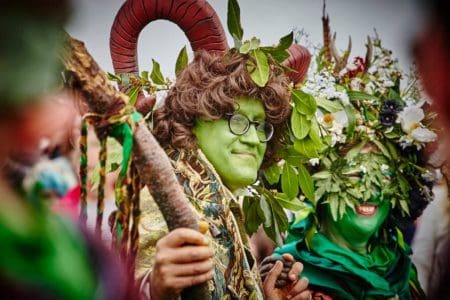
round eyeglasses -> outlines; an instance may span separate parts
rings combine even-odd
[[[273,125],[271,123],[264,121],[252,121],[248,119],[248,117],[242,114],[236,112],[227,114],[229,128],[232,133],[239,136],[245,134],[249,129],[251,125],[255,125],[257,135],[260,142],[267,142],[272,138],[274,131]]]

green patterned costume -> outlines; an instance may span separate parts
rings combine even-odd
[[[169,149],[168,153],[178,179],[184,190],[186,195],[198,217],[209,224],[209,236],[211,240],[211,245],[216,253],[214,260],[215,270],[214,279],[208,283],[213,299],[263,299],[260,278],[257,272],[256,264],[248,245],[247,237],[243,225],[243,214],[239,204],[233,195],[223,184],[212,166],[200,150],[194,150],[190,152],[180,152]],[[167,226],[156,204],[145,189],[142,193],[142,201],[141,206],[142,214],[140,226],[140,245],[136,263],[137,268],[136,277],[142,278],[151,270],[155,253],[156,242],[168,232]]]

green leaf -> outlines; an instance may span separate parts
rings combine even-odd
[[[255,49],[250,52],[254,59],[255,59],[256,65],[257,66],[253,66],[247,65],[247,70],[248,70],[253,81],[260,87],[264,87],[266,84],[269,78],[269,65],[267,57],[262,50],[258,49]]]
[[[240,46],[239,51],[242,54],[246,54],[251,50],[251,46],[250,41],[246,41]]]
[[[394,160],[397,160],[398,158],[398,153],[396,148],[394,144],[389,141],[385,141],[385,143],[388,149],[391,156]]]
[[[311,126],[311,121],[307,120],[306,116],[302,115],[298,111],[294,110],[291,115],[291,123],[292,131],[295,137],[300,140],[306,137],[308,134],[310,130]]]
[[[235,36],[237,40],[242,40],[243,36],[243,30],[241,25],[240,16],[240,8],[238,3],[237,0],[228,0],[227,24],[229,32],[232,36]]]
[[[260,202],[259,200],[252,197],[244,197],[243,205],[243,209],[245,216],[245,227],[248,234],[250,235],[256,232],[258,228],[263,222],[264,220],[260,218],[259,210],[261,210],[260,206]]]
[[[291,199],[297,196],[299,191],[298,179],[294,170],[291,166],[286,163],[285,162],[283,169],[283,171],[281,175],[281,187],[283,192]]]
[[[331,113],[335,113],[336,112],[341,111],[344,109],[342,105],[337,101],[331,101],[322,97],[318,97],[316,98],[317,106],[318,106],[322,108]]]
[[[286,50],[292,45],[293,41],[294,34],[292,30],[291,32],[281,38],[280,39],[278,44],[275,48],[278,50]]]
[[[259,48],[260,44],[260,40],[258,38],[254,37],[252,37],[250,41],[250,50],[254,50]]]
[[[272,226],[272,210],[269,204],[266,199],[266,197],[262,195],[260,199],[260,208],[264,215],[264,224],[263,222],[264,227],[268,227]]]
[[[330,178],[332,174],[331,173],[330,171],[326,170],[318,172],[317,172],[313,174],[312,178],[317,179],[326,179]]]
[[[149,76],[149,72],[147,71],[142,71],[141,74],[141,78],[145,80],[146,81],[148,80]]]
[[[273,185],[274,184],[278,182],[281,174],[281,170],[279,166],[276,164],[274,164],[268,168],[264,170],[264,175],[269,184]]]
[[[347,134],[347,138],[350,139],[352,138],[356,125],[356,117],[352,106],[351,105],[347,105],[343,107],[347,116],[348,121]]]
[[[163,76],[160,70],[160,64],[153,59],[152,58],[153,66],[152,71],[150,76],[153,82],[156,84],[162,85],[165,84],[165,81]]]
[[[187,53],[186,46],[184,46],[179,53],[178,57],[177,57],[175,69],[175,74],[178,75],[188,64],[188,57]]]
[[[303,164],[308,162],[309,159],[304,155],[299,153],[292,148],[292,151],[288,151],[290,152],[284,158],[290,165],[295,166],[303,165]]]
[[[109,73],[107,73],[108,80],[113,81],[115,81],[119,83],[121,82],[121,77],[112,73],[107,72]]]
[[[320,129],[317,121],[315,117],[311,119],[311,127],[310,129],[309,136],[316,145],[322,145],[320,148],[324,147],[323,146],[322,138],[321,137],[320,133]]]
[[[314,202],[315,202],[314,193],[314,187],[313,180],[307,169],[303,166],[298,166],[297,168],[298,172],[299,184],[302,191],[306,198]]]
[[[400,103],[402,103],[402,100],[400,96],[396,91],[391,88],[390,90],[389,88],[389,93],[388,98],[395,100]]]
[[[364,92],[358,91],[347,91],[348,96],[351,101],[362,100],[378,100],[378,98],[372,95],[368,94]]]
[[[331,214],[334,221],[337,221],[338,219],[338,206],[339,204],[338,199],[338,195],[334,193],[328,196],[327,202],[329,203],[330,207]]]
[[[315,158],[319,156],[318,151],[317,144],[316,146],[315,142],[309,137],[306,138],[301,140],[295,140],[294,143],[294,148],[295,150],[309,158]]]
[[[290,199],[289,198],[286,194],[282,193],[278,193],[275,197],[275,198],[283,208],[294,211],[298,211],[303,209],[307,207],[306,206],[305,203],[300,201],[297,197]]]
[[[352,148],[348,151],[345,157],[346,160],[349,161],[353,160],[353,158],[354,158],[361,152],[362,148],[366,145],[367,141],[365,139],[358,144]]]
[[[140,87],[138,86],[136,86],[132,88],[127,94],[129,98],[129,104],[134,106],[136,102],[138,94],[139,94]]]
[[[317,104],[313,96],[304,92],[300,90],[293,90],[292,95],[295,105],[296,110],[300,113],[306,115],[312,115],[316,112],[317,106]]]
[[[268,55],[270,55],[276,62],[281,63],[287,59],[288,57],[289,59],[289,53],[288,51],[283,49],[281,50],[271,47],[261,47],[260,49]]]
[[[385,146],[379,141],[375,139],[371,141],[380,149],[384,156],[385,156],[390,159],[391,159],[391,156],[389,152]]]

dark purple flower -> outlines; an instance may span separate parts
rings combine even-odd
[[[383,105],[382,110],[383,111],[399,112],[401,108],[401,104],[396,101],[392,99],[389,99],[385,101]]]
[[[383,126],[388,127],[393,126],[395,123],[397,116],[396,112],[395,111],[383,110],[380,114],[380,122]]]

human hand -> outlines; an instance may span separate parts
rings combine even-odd
[[[155,260],[152,272],[149,279],[150,283],[151,296],[155,299],[170,299],[176,296],[184,289],[207,281],[213,278],[213,260],[214,252],[208,245],[208,238],[199,232],[191,229],[183,228],[179,228],[172,231],[157,242]]]
[[[307,300],[311,299],[311,294],[309,290],[307,290],[308,285],[308,281],[306,277],[299,278],[304,266],[299,262],[295,262],[293,256],[289,254],[284,254],[281,256],[273,256],[267,257],[262,261],[260,272],[263,279],[263,286],[266,299],[275,300],[284,299]]]

